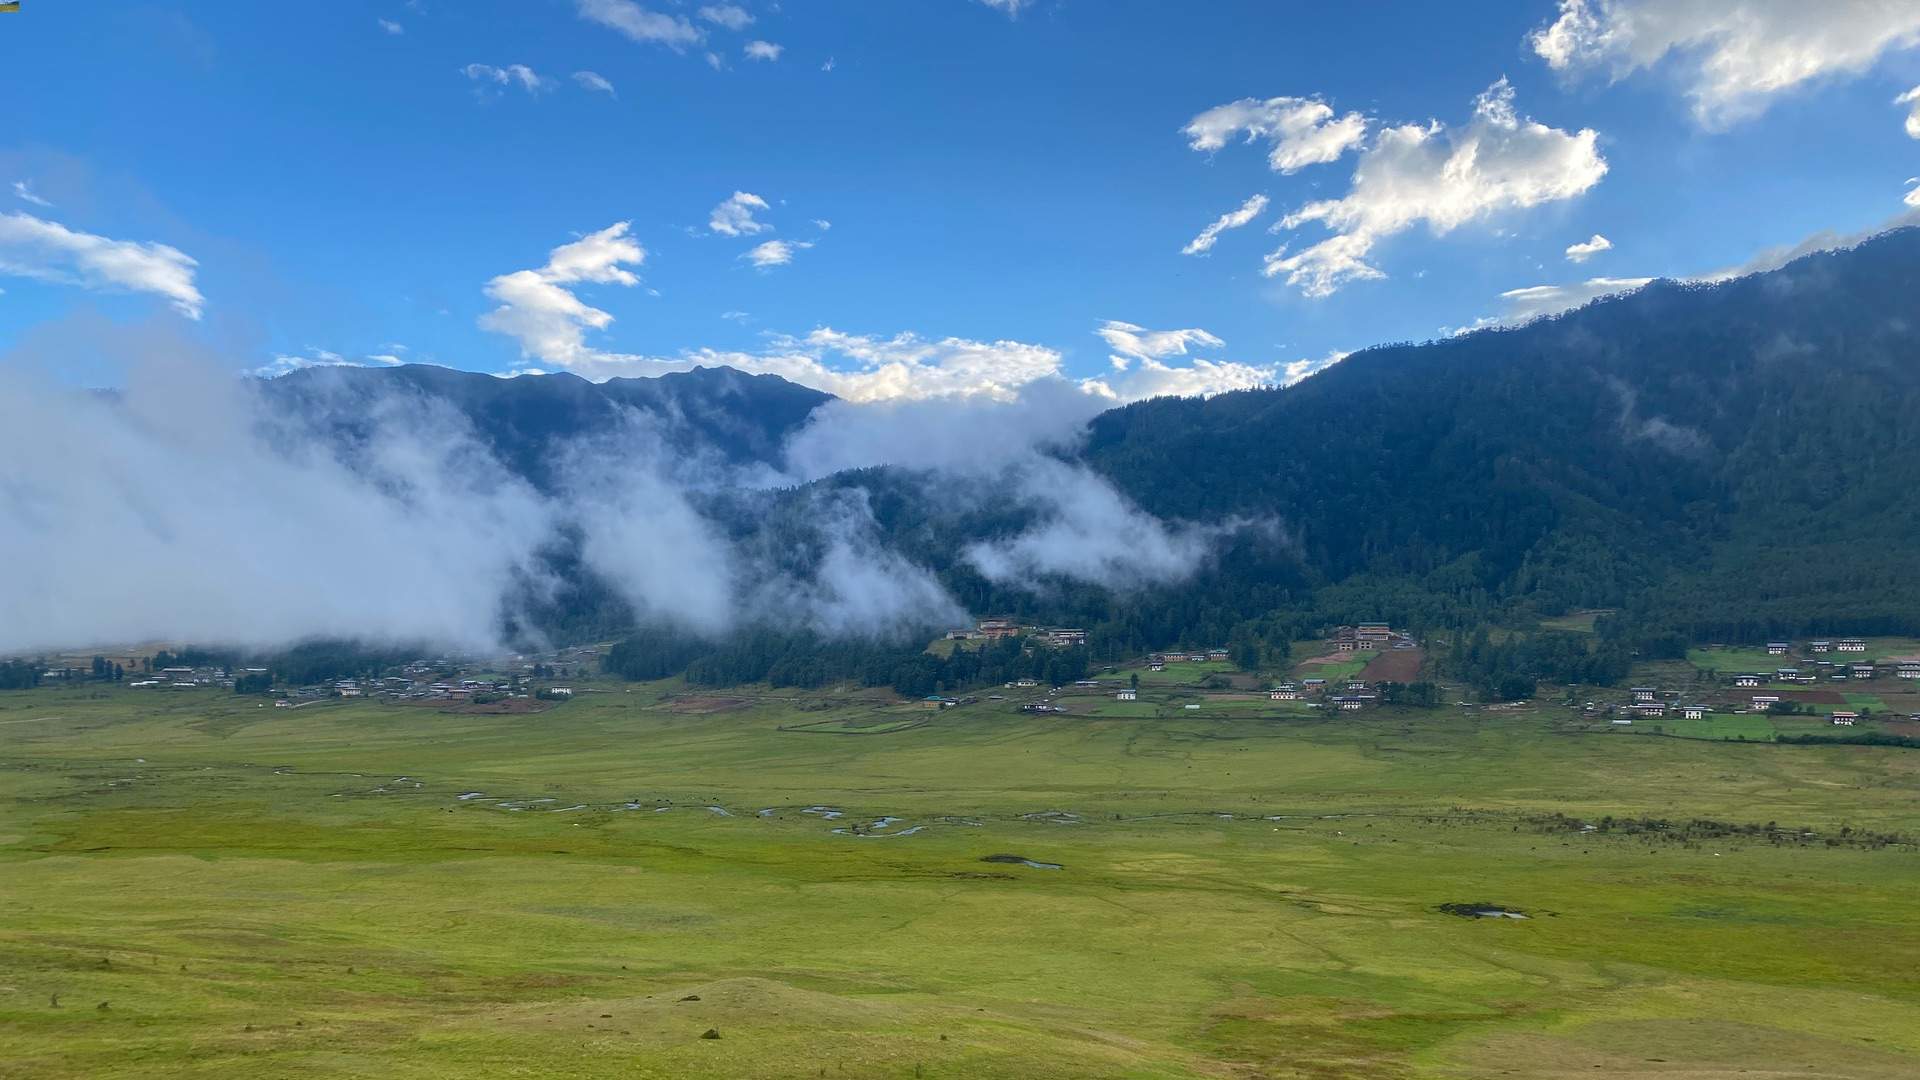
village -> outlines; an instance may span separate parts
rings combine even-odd
[[[1130,663],[1108,666],[1098,675],[1051,688],[1031,677],[1014,680],[985,698],[988,702],[1017,700],[1021,711],[1029,714],[1144,717],[1160,715],[1304,715],[1316,710],[1355,712],[1384,704],[1418,679],[1425,657],[1419,641],[1381,621],[1333,627],[1322,640],[1302,643],[1303,653],[1283,679],[1267,678],[1233,664],[1231,650],[1225,646],[1155,652]],[[969,628],[947,631],[945,642],[1022,640],[1038,648],[1067,648],[1086,644],[1085,629],[1023,624],[1011,619],[988,618]],[[923,700],[929,708],[944,709],[972,703],[977,699],[934,694]]]
[[[1721,714],[1814,717],[1836,727],[1853,727],[1876,716],[1920,725],[1920,709],[1890,707],[1880,693],[1920,704],[1920,654],[1864,656],[1877,648],[1865,637],[1816,638],[1802,643],[1786,640],[1769,640],[1762,649],[1738,649],[1717,645],[1692,653],[1694,685],[1680,690],[1650,684],[1629,687],[1627,700],[1615,702],[1586,701],[1582,710],[1589,715],[1605,715],[1613,726],[1629,727],[1637,720],[1646,721],[1673,718],[1700,722]],[[1722,662],[1737,662],[1748,669],[1727,674],[1715,666]],[[1770,669],[1756,661],[1772,662]]]

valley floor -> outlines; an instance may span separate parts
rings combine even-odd
[[[1551,710],[1184,718],[1031,716],[993,700],[932,712],[861,694],[674,696],[683,687],[611,685],[537,716],[473,716],[358,701],[279,711],[231,694],[39,691],[0,695],[0,1077],[1307,1077],[1910,1077],[1920,1073],[1919,750],[1725,743],[1590,733]],[[1523,913],[1526,919],[1449,914],[1442,905]],[[1779,826],[1763,833],[1681,822]],[[1616,827],[1646,817],[1675,827]]]

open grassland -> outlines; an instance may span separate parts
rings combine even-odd
[[[233,695],[41,692],[0,695],[0,1077],[1314,1077],[1910,1077],[1920,1073],[1920,853],[1886,835],[1920,833],[1920,752],[1870,747],[1801,747],[1591,734],[1547,711],[1384,713],[1286,718],[1022,716],[1009,700],[924,712],[867,694],[684,693],[664,685],[590,695],[538,716],[473,716],[355,702],[279,711]],[[1796,840],[1737,832],[1579,831],[1604,817],[1781,824]],[[1532,918],[1469,919],[1437,911],[1441,903],[1502,904]]]

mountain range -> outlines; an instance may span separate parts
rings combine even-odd
[[[1274,640],[1326,623],[1378,618],[1413,627],[1525,624],[1573,609],[1608,608],[1639,638],[1746,639],[1796,632],[1920,633],[1920,230],[1906,229],[1750,276],[1706,285],[1663,281],[1550,318],[1428,342],[1372,347],[1292,387],[1133,403],[1096,416],[1081,438],[1047,455],[1105,480],[1143,511],[1176,525],[1261,522],[1261,528],[1222,532],[1205,564],[1171,582],[1114,588],[1069,578],[1011,583],[982,574],[969,546],[1014,537],[1047,512],[1029,500],[951,497],[952,483],[931,472],[881,467],[716,498],[709,506],[740,536],[788,527],[809,498],[857,490],[871,508],[882,541],[931,572],[970,611],[1016,613],[1088,626],[1096,652],[1235,638]],[[785,444],[832,398],[777,378],[718,368],[596,384],[565,374],[502,379],[430,367],[306,370],[268,383],[269,398],[295,409],[403,390],[439,400],[461,413],[499,459],[542,490],[556,489],[555,447],[618,429],[631,409],[658,422],[669,451],[782,474]],[[592,632],[608,630],[606,608],[593,604]]]

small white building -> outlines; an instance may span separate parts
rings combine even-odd
[[[1781,698],[1776,695],[1756,695],[1751,698],[1752,711],[1763,712],[1780,703]]]
[[[1846,638],[1839,641],[1837,647],[1837,651],[1848,652],[1865,652],[1867,647],[1866,643],[1863,639],[1853,638]]]
[[[1117,700],[1122,701],[1136,701],[1138,696],[1137,691],[1130,688],[1119,690],[1116,695]]]
[[[1830,717],[1832,725],[1845,726],[1853,726],[1858,718],[1858,713],[1851,711],[1834,711]]]
[[[1766,650],[1769,655],[1784,655],[1788,653],[1790,648],[1790,643],[1781,641],[1767,643]]]
[[[1761,686],[1763,682],[1762,677],[1756,674],[1740,674],[1735,677],[1734,681],[1735,687],[1744,687],[1748,688]]]
[[[1688,705],[1683,707],[1682,712],[1683,718],[1690,720],[1698,720],[1702,719],[1711,711],[1709,707],[1704,705]]]
[[[1656,687],[1634,687],[1631,691],[1634,702],[1651,702],[1655,700],[1657,695]]]
[[[1903,679],[1920,679],[1920,662],[1901,662],[1897,665],[1896,672],[1897,677]]]
[[[1270,700],[1277,701],[1294,701],[1299,699],[1300,691],[1293,688],[1277,688],[1269,691]]]

